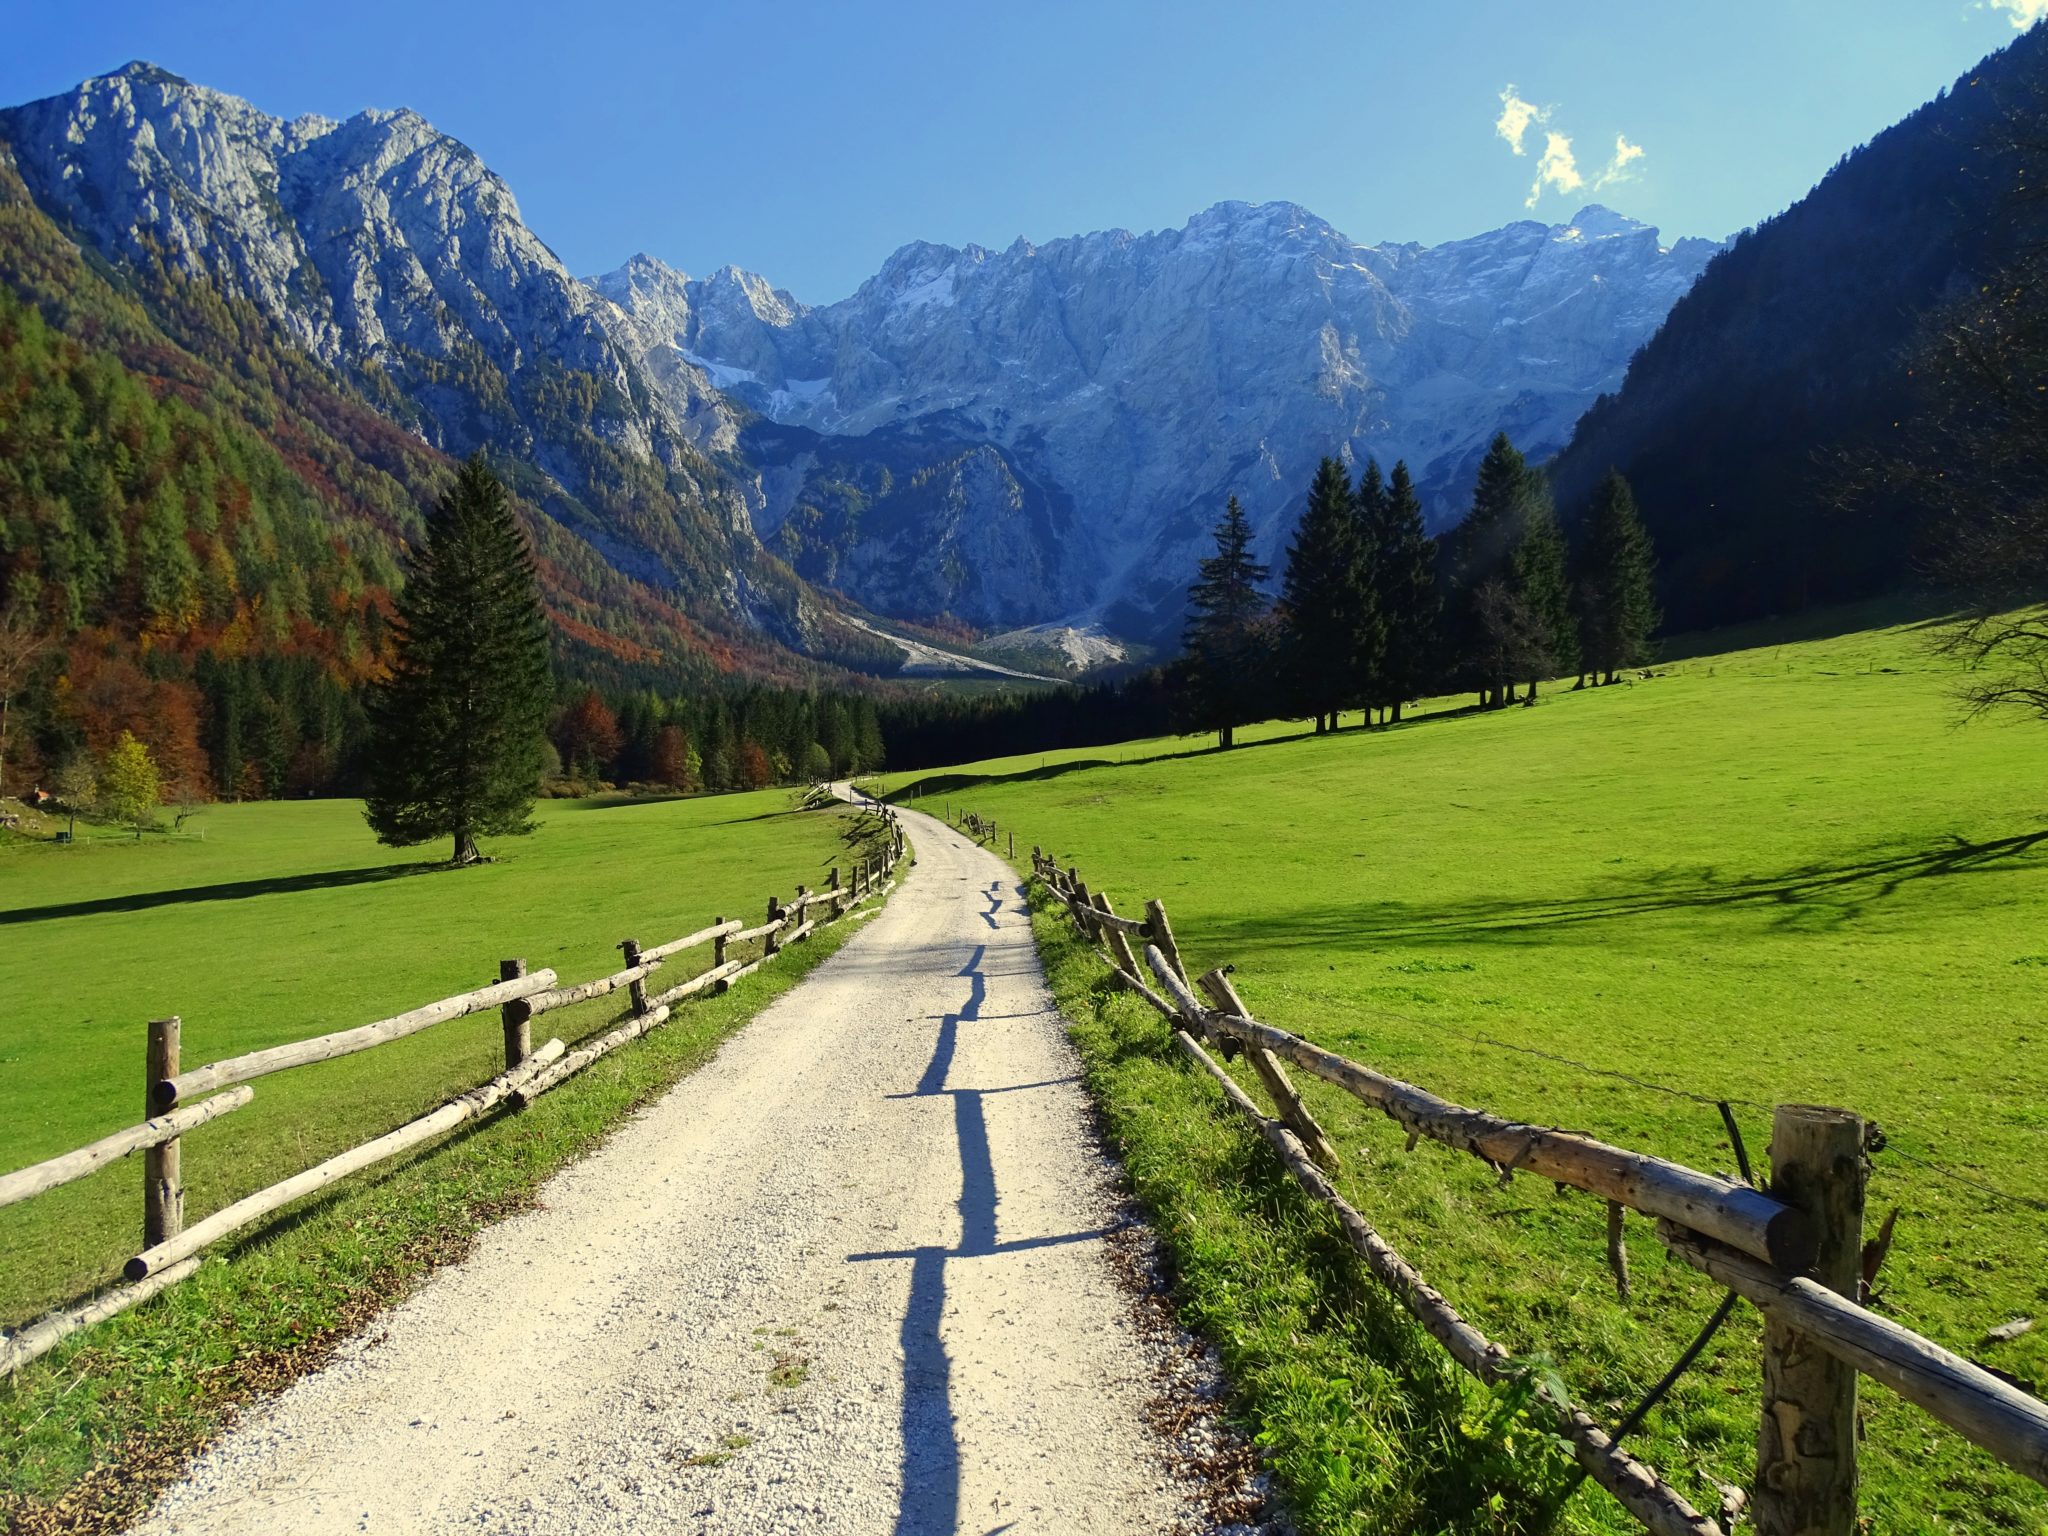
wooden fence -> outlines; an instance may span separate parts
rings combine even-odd
[[[1607,1201],[1608,1260],[1626,1296],[1625,1211],[1647,1214],[1668,1251],[1729,1289],[1720,1317],[1738,1296],[1763,1315],[1762,1404],[1755,1483],[1747,1494],[1732,1490],[1715,1516],[1704,1514],[1617,1442],[1657,1401],[1657,1392],[1613,1432],[1545,1387],[1536,1393],[1585,1471],[1658,1536],[1721,1536],[1747,1506],[1761,1536],[1849,1536],[1857,1527],[1857,1377],[1870,1376],[2033,1481],[2048,1486],[2048,1403],[1861,1305],[1866,1127],[1861,1117],[1840,1109],[1784,1104],[1775,1109],[1768,1190],[1573,1133],[1509,1120],[1450,1102],[1254,1019],[1220,968],[1189,982],[1163,903],[1148,901],[1143,919],[1118,915],[1109,897],[1033,847],[1032,870],[1127,989],[1165,1016],[1179,1049],[1214,1079],[1230,1104],[1252,1122],[1308,1195],[1334,1209],[1348,1241],[1369,1269],[1464,1369],[1492,1384],[1514,1375],[1512,1355],[1465,1320],[1333,1187],[1338,1152],[1296,1092],[1283,1062],[1344,1089],[1406,1128],[1410,1149],[1424,1136],[1480,1158],[1506,1178],[1519,1170]],[[1275,1106],[1269,1116],[1211,1056],[1209,1046],[1244,1055]]]
[[[145,1041],[145,1122],[0,1178],[0,1208],[80,1179],[138,1150],[143,1153],[141,1248],[123,1265],[123,1282],[0,1337],[0,1375],[10,1374],[76,1331],[131,1307],[193,1273],[205,1248],[293,1202],[501,1106],[521,1108],[606,1054],[663,1024],[682,1001],[706,991],[721,992],[818,928],[890,889],[906,846],[894,811],[870,806],[880,851],[855,858],[846,882],[834,866],[823,890],[799,888],[788,902],[772,896],[758,925],[720,918],[691,934],[645,949],[630,939],[621,942],[623,969],[591,981],[565,987],[550,968],[528,973],[524,960],[501,960],[498,982],[362,1026],[182,1069],[178,1017],[150,1021]],[[182,1161],[186,1133],[252,1102],[251,1081],[276,1072],[367,1050],[453,1019],[496,1008],[503,1024],[505,1071],[412,1121],[229,1205],[188,1226],[184,1221]],[[554,1010],[622,991],[630,1001],[612,1027],[570,1049],[558,1038],[531,1045],[531,1020]],[[709,965],[661,991],[650,985],[677,955],[709,945]],[[731,951],[755,940],[760,950],[744,959]]]

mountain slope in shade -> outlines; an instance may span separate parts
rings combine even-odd
[[[2012,138],[2048,144],[2048,33],[2037,27],[1981,63],[1940,96],[1847,157],[1799,204],[1734,241],[1708,268],[1628,371],[1622,388],[1592,407],[1551,469],[1567,513],[1583,504],[1609,465],[1630,477],[1659,551],[1668,628],[1694,629],[1865,597],[1910,579],[1916,533],[1913,517],[1898,508],[1842,512],[1836,495],[1844,470],[1884,445],[1913,406],[1906,353],[1927,311],[1971,289],[2048,230],[2039,199],[2017,200]]]
[[[747,626],[811,653],[873,646],[834,621],[756,537],[741,486],[729,472],[738,423],[698,371],[670,366],[650,378],[616,308],[591,293],[524,224],[508,187],[469,150],[407,110],[287,121],[143,63],[0,114],[0,128],[33,201],[80,241],[124,270],[209,286],[272,325],[280,342],[328,366],[345,386],[436,448],[459,457],[484,446],[510,465],[517,487],[627,579],[664,592],[706,622]]]
[[[886,459],[908,438],[997,447],[1013,486],[987,477],[973,515],[997,518],[1021,499],[1040,508],[1037,559],[1011,559],[954,593],[961,617],[996,625],[1079,617],[1154,636],[1176,623],[1181,589],[1224,497],[1236,492],[1253,512],[1265,551],[1278,552],[1316,459],[1331,451],[1409,460],[1439,523],[1452,517],[1487,440],[1504,428],[1536,458],[1558,449],[1585,406],[1619,381],[1628,362],[1718,247],[1702,240],[1663,246],[1655,230],[1595,206],[1563,226],[1524,222],[1443,246],[1358,245],[1296,205],[1223,203],[1174,230],[1142,235],[1113,231],[997,251],[906,245],[848,300],[815,309],[733,268],[695,281],[644,255],[591,283],[630,321],[646,366],[689,368],[769,421],[838,441],[872,442]],[[742,446],[763,474],[757,517],[765,531],[816,512],[831,522],[840,478],[778,434],[742,432]],[[892,613],[927,588],[910,567],[945,536],[907,521],[841,580],[854,596]]]

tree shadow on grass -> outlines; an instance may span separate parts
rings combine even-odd
[[[1159,762],[1245,754],[1266,748],[1318,739],[1313,729],[1306,728],[1285,734],[1240,743],[1227,749],[1214,745],[1163,750],[1142,756],[1081,758],[1007,773],[984,774],[939,770],[900,786],[884,798],[891,805],[906,805],[912,796],[922,799],[1008,785],[1047,781],[1069,773],[1091,769],[1141,766]],[[1323,739],[1335,742],[1354,738],[1375,739],[1386,734],[1489,712],[1472,703],[1409,716],[1397,724],[1368,727],[1351,726]]]
[[[1270,914],[1220,914],[1205,924],[1206,935],[1220,945],[1255,944],[1262,948],[1321,946],[1334,942],[1434,940],[1485,943],[1508,943],[1603,922],[1687,910],[1752,910],[1770,913],[1770,926],[1794,932],[1836,929],[1921,880],[2014,873],[2030,866],[2028,858],[2048,837],[2046,829],[1975,842],[1953,833],[1921,849],[1876,851],[1835,864],[1813,863],[1774,873],[1731,874],[1716,867],[1675,867],[1646,873],[1631,882],[1615,881],[1577,896],[1531,899],[1477,899],[1447,903],[1370,902],[1287,914],[1282,922]]]
[[[372,884],[454,868],[441,860],[416,862],[140,892],[76,901],[0,910],[0,926],[66,918],[143,911],[166,906],[292,894]]]

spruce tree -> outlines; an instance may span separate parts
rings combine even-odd
[[[1598,683],[1614,683],[1620,670],[1647,660],[1649,639],[1659,620],[1654,594],[1654,554],[1626,479],[1611,468],[1598,488],[1587,519],[1576,596],[1584,664]]]
[[[1441,598],[1438,590],[1436,545],[1426,532],[1421,505],[1404,461],[1397,461],[1388,486],[1373,541],[1375,551],[1373,574],[1377,606],[1384,622],[1385,646],[1379,695],[1394,722],[1400,721],[1403,704],[1428,692],[1437,666]]]
[[[1337,712],[1355,699],[1367,625],[1362,542],[1347,473],[1337,460],[1325,456],[1319,467],[1287,558],[1281,597],[1286,696],[1289,709],[1314,716],[1318,734],[1334,728]]]
[[[478,836],[525,835],[542,767],[544,726],[551,699],[547,626],[529,545],[515,519],[504,488],[479,454],[461,466],[453,484],[427,516],[427,533],[398,601],[393,669],[372,697],[366,819],[383,843],[405,847],[444,835],[453,839],[453,863],[476,861]]]
[[[1184,634],[1188,695],[1192,721],[1200,729],[1216,729],[1221,748],[1234,746],[1234,728],[1247,719],[1263,656],[1261,625],[1268,604],[1259,587],[1269,575],[1268,567],[1252,559],[1252,530],[1234,494],[1214,531],[1216,554],[1200,561],[1197,578],[1188,592],[1189,614]]]
[[[1521,527],[1510,561],[1511,585],[1532,627],[1532,641],[1521,667],[1530,699],[1535,699],[1540,678],[1573,671],[1577,664],[1578,648],[1566,547],[1547,485],[1533,472],[1524,504]]]
[[[1506,703],[1512,696],[1513,675],[1501,673],[1501,602],[1495,594],[1482,603],[1480,593],[1491,584],[1501,582],[1514,589],[1510,562],[1521,535],[1533,488],[1532,471],[1505,433],[1497,433],[1479,467],[1470,512],[1451,536],[1447,553],[1448,574],[1454,597],[1453,648],[1469,683],[1479,691],[1483,707]],[[1517,634],[1526,633],[1527,625],[1519,620],[1511,628]]]
[[[1358,550],[1354,580],[1357,593],[1354,612],[1355,634],[1347,694],[1366,709],[1366,724],[1371,724],[1371,709],[1384,701],[1389,618],[1379,599],[1379,576],[1389,505],[1387,486],[1376,459],[1368,457],[1352,499],[1351,510]]]

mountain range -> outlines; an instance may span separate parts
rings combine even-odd
[[[2012,124],[2047,100],[2048,40],[2029,32],[1840,166],[1788,212],[1728,243],[1680,240],[1596,205],[1555,226],[1527,220],[1440,245],[1359,244],[1293,203],[1219,203],[1176,229],[983,246],[904,245],[847,299],[814,306],[736,267],[694,279],[643,253],[605,275],[578,279],[523,220],[511,190],[471,151],[407,110],[285,120],[144,63],[0,113],[0,276],[80,345],[109,351],[136,378],[257,430],[354,564],[328,606],[367,613],[451,458],[486,448],[520,500],[573,672],[669,684],[724,671],[797,680],[897,669],[905,656],[872,620],[900,620],[932,640],[1002,629],[1012,657],[1115,658],[1118,637],[1171,644],[1186,582],[1225,497],[1244,501],[1265,557],[1277,560],[1319,457],[1406,459],[1436,528],[1456,520],[1484,445],[1501,430],[1550,471],[1568,518],[1609,464],[1631,475],[1663,556],[1667,614],[1688,628],[1880,591],[1907,571],[1912,534],[1903,514],[1844,533],[1817,463],[1878,443],[1910,399],[1902,351],[1925,313],[1990,273],[2040,230],[2010,210]],[[111,567],[67,600],[74,622],[135,634],[165,618],[132,611],[143,573]],[[35,510],[0,560],[0,576],[80,570],[61,516]],[[257,561],[243,578],[315,630],[325,610]],[[132,564],[143,547],[135,502],[103,539]],[[234,624],[232,593],[216,581],[220,627]]]
[[[1002,250],[910,244],[843,302],[814,308],[736,268],[693,281],[645,254],[591,283],[634,323],[643,362],[693,376],[759,418],[741,428],[740,451],[757,475],[756,527],[800,572],[879,611],[911,618],[946,612],[987,627],[1064,620],[1157,639],[1176,625],[1186,579],[1227,496],[1243,499],[1267,552],[1277,553],[1320,456],[1406,458],[1439,525],[1456,519],[1485,444],[1502,429],[1539,460],[1561,447],[1587,404],[1619,383],[1628,361],[1720,247],[1702,239],[1663,246],[1656,230],[1594,205],[1560,226],[1528,221],[1442,245],[1358,245],[1303,208],[1280,202],[1217,204],[1179,229],[1140,235],[1118,230]]]
[[[1504,428],[1537,457],[1557,448],[1716,251],[1704,240],[1662,246],[1655,231],[1595,206],[1557,227],[1528,222],[1437,247],[1356,244],[1293,204],[1219,204],[1175,231],[1101,233],[1002,250],[906,245],[849,299],[815,308],[736,268],[693,280],[644,255],[592,281],[578,280],[523,220],[512,192],[474,153],[408,110],[286,120],[141,63],[0,114],[0,135],[34,207],[121,281],[205,287],[258,315],[278,345],[314,361],[344,390],[441,454],[489,449],[556,532],[696,625],[756,635],[762,645],[866,668],[885,666],[890,646],[836,616],[842,597],[886,617],[997,628],[1052,624],[1159,639],[1172,633],[1187,575],[1224,497],[1238,493],[1276,553],[1316,458],[1331,451],[1408,458],[1439,522],[1452,516],[1480,449]],[[179,344],[194,339],[160,301],[152,310]]]

